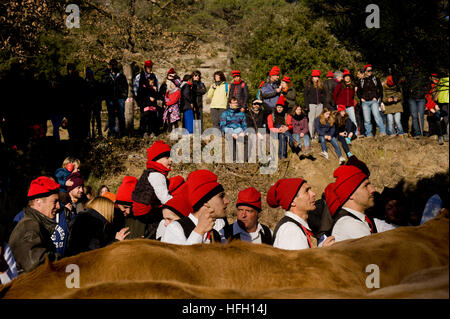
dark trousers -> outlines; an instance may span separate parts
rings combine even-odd
[[[157,112],[155,111],[146,111],[148,112],[143,112],[142,119],[142,133],[147,132],[148,134],[152,134],[158,135],[159,133],[159,128]]]
[[[351,151],[350,150],[347,143],[345,139],[346,138],[338,134],[337,137],[338,140],[342,146],[343,149],[346,155],[347,154]]]

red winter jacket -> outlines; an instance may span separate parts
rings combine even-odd
[[[433,83],[431,85],[431,90],[425,95],[426,99],[426,106],[425,104],[426,109],[431,110],[435,108],[436,104],[432,99],[432,93],[436,85],[437,84]]]
[[[354,97],[355,93],[354,89],[350,88],[342,87],[342,83],[338,83],[335,89],[333,94],[333,98],[335,102],[336,105],[344,105],[347,107],[354,106]]]

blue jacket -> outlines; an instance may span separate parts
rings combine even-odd
[[[68,176],[70,176],[71,172],[70,172],[65,168],[58,168],[55,172],[55,176],[57,179],[57,181],[60,185],[60,191],[65,192],[67,192],[66,189],[65,183],[67,179]]]
[[[320,122],[320,117],[317,117],[314,122],[315,128],[315,129],[319,135],[319,136],[323,136],[327,135],[333,137],[335,136],[336,128],[335,130],[335,125],[331,126],[327,123],[325,124],[327,125],[322,125]]]
[[[261,95],[263,103],[264,103],[271,108],[270,112],[276,108],[276,104],[279,98],[280,95],[281,94],[275,91],[279,86],[279,84],[275,82],[271,83],[270,82],[266,82],[261,88]]]
[[[220,126],[221,130],[225,133],[234,133],[238,134],[247,130],[247,126],[246,117],[244,113],[240,112],[240,109],[228,109],[223,112],[220,118]]]

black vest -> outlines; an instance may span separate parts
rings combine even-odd
[[[262,228],[262,230],[260,230],[261,241],[263,244],[272,245],[273,245],[273,241],[272,234],[269,228],[265,225],[261,224]],[[230,236],[230,242],[234,240],[241,240],[240,235],[240,233],[233,235]],[[231,230],[231,235],[232,233],[234,224],[230,224],[232,225],[229,225],[229,229]]]
[[[275,228],[274,230],[273,237],[273,242],[275,242],[276,236],[279,229],[282,225],[288,222],[291,222],[298,226],[301,230],[307,239],[308,237],[304,229],[303,230],[304,225],[303,227],[299,222],[288,216],[284,216],[278,223]],[[309,242],[308,240],[308,245],[310,249],[311,247]]]
[[[182,226],[186,239],[187,239],[195,228],[196,226],[192,220],[188,217],[184,217],[176,221]],[[217,243],[221,243],[221,237],[219,233],[214,228],[211,232],[212,234],[212,238],[211,243],[213,241]]]
[[[341,209],[339,212],[334,215],[333,229],[334,227],[334,226],[339,219],[345,216],[349,216],[363,223],[365,223],[364,222],[353,214],[344,209]],[[367,216],[371,222],[373,226],[373,230],[372,234],[377,233],[377,230],[376,225],[372,217]]]
[[[157,196],[156,196],[155,192],[153,188],[150,184],[148,180],[149,174],[152,172],[156,172],[161,173],[156,170],[151,168],[144,170],[135,187],[135,189],[132,193],[132,200],[139,203],[147,205],[152,205],[152,207],[158,207],[161,203]],[[167,188],[169,185],[169,181],[166,177]]]

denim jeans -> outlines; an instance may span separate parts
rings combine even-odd
[[[108,125],[109,129],[108,136],[114,135],[117,136],[117,135],[124,136],[125,134],[125,99],[114,99],[112,100],[107,100],[106,102],[108,114]],[[118,117],[119,127],[116,127],[116,123],[115,118]]]
[[[305,134],[302,139],[299,134],[292,134],[292,139],[296,141],[301,144],[302,143],[301,140],[303,140],[303,143],[305,148],[310,147],[310,138],[308,134]]]
[[[337,141],[336,137],[332,137],[332,140],[327,142],[330,142],[334,148],[338,157],[342,157],[342,153]],[[327,152],[328,152],[326,143],[327,141],[324,136],[319,136],[319,139],[321,146],[322,151]]]
[[[50,117],[52,123],[53,129],[53,137],[58,141],[60,141],[60,138],[59,129],[63,120],[64,116],[59,114],[51,114]]]
[[[192,109],[190,110],[186,110],[183,114],[184,123],[184,127],[188,130],[189,134],[191,134],[193,133],[194,125],[194,114]]]
[[[353,123],[354,123],[356,127],[356,131],[353,133],[357,134],[358,132],[358,126],[355,113],[355,110],[353,106],[350,106],[346,108],[346,112],[349,116],[349,117]]]
[[[278,155],[279,159],[283,158],[287,158],[287,148],[288,142],[290,145],[291,141],[292,135],[290,131],[286,131],[285,133],[278,133],[278,138],[279,144]]]
[[[372,129],[371,118],[371,114],[373,114],[376,123],[379,128],[379,133],[381,134],[385,134],[386,132],[382,117],[379,110],[379,105],[377,101],[373,100],[369,101],[362,102],[362,106],[364,119],[364,123],[366,134],[366,136],[373,136]]]
[[[410,111],[412,118],[412,122],[415,136],[423,135],[424,123],[424,113],[426,100],[424,99],[409,99],[408,102]],[[420,120],[420,125],[419,123]]]
[[[323,109],[323,105],[321,104],[309,104],[309,111],[308,116],[309,124],[309,132],[311,136],[311,138],[314,138],[315,132],[314,121],[321,113]]]
[[[394,121],[397,128],[397,134],[399,135],[403,135],[404,133],[403,128],[401,122],[401,117],[402,113],[400,112],[398,112],[394,114],[387,114],[387,133],[388,135],[392,135],[395,134],[394,127]]]

